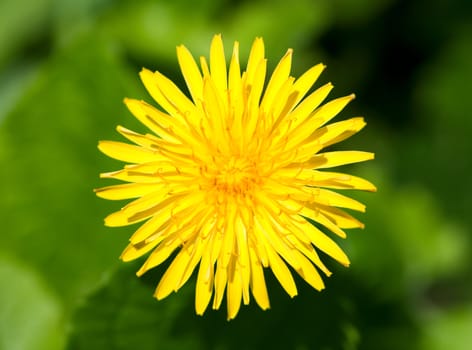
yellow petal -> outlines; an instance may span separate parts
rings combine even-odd
[[[203,106],[207,119],[212,128],[212,132],[214,139],[213,141],[218,148],[224,150],[225,152],[229,152],[229,146],[227,140],[228,130],[227,117],[224,111],[222,100],[219,96],[215,86],[213,80],[209,78],[204,78],[204,90],[203,92],[205,100]]]
[[[160,140],[156,137],[152,135],[143,135],[130,130],[120,125],[118,125],[116,129],[118,132],[129,140],[142,147],[147,149],[154,150],[158,148],[158,143]]]
[[[301,123],[289,134],[286,149],[290,149],[297,146],[303,142],[309,140],[309,136],[312,135],[315,130],[334,117],[352,100],[354,95],[344,97],[333,100],[320,107]],[[299,117],[303,118],[302,113]],[[302,106],[304,104],[305,100],[301,105]],[[317,151],[318,150],[314,150],[313,153]],[[294,112],[295,115],[296,110]]]
[[[259,214],[256,218],[256,223],[259,224],[259,232],[262,239],[263,237],[266,246],[270,245],[276,252],[280,255],[295,269],[299,269],[298,260],[294,256],[290,246],[287,245],[287,243],[281,236],[284,232],[276,232],[273,223],[270,219],[268,214],[264,212],[263,208],[259,208]]]
[[[275,276],[281,285],[290,297],[293,297],[297,295],[297,289],[295,283],[291,274],[285,263],[278,255],[270,246],[266,246],[268,255],[269,261],[270,266]]]
[[[247,94],[247,110],[243,119],[244,133],[243,144],[248,144],[255,134],[257,122],[261,120],[259,113],[259,103],[264,84],[267,65],[267,61],[262,59],[254,72],[254,75],[251,81],[248,73],[246,81],[243,80],[243,91]]]
[[[346,208],[363,212],[365,212],[365,205],[351,198],[329,190],[323,189],[318,189],[318,193],[315,201],[322,204],[329,206],[339,207]]]
[[[226,214],[225,223],[224,235],[220,255],[218,258],[219,265],[221,261],[221,266],[225,268],[229,265],[230,260],[233,255],[236,242],[236,234],[235,230],[236,220],[236,209],[234,205],[229,205],[229,207]]]
[[[262,38],[256,38],[253,43],[249,56],[248,61],[246,72],[246,85],[249,86],[253,85],[254,78],[256,73],[259,69],[260,62],[265,60],[264,55],[264,44]],[[261,79],[264,80],[264,77]]]
[[[232,123],[230,126],[230,130],[233,140],[237,140],[235,146],[237,150],[237,153],[241,153],[243,148],[242,129],[243,131],[243,120],[244,104],[242,86],[242,82],[239,61],[239,43],[235,41],[229,69],[229,109],[228,113],[232,114]]]
[[[349,266],[349,259],[339,246],[331,239],[321,231],[313,225],[308,222],[301,227],[306,233],[311,238],[313,245],[333,258],[345,266]],[[295,223],[295,225],[300,225],[299,223]]]
[[[166,271],[160,281],[155,291],[154,296],[159,300],[160,300],[166,297],[173,291],[177,291],[180,285],[181,280],[185,269],[189,263],[191,258],[186,249],[182,249],[177,255],[174,259],[171,264]]]
[[[143,217],[138,220],[132,220],[131,218],[137,213],[142,212],[159,204],[168,196],[168,191],[163,190],[159,190],[148,194],[128,204],[119,211],[113,213],[109,215],[105,218],[105,225],[110,227],[123,226],[131,224],[137,221],[141,221],[147,218]],[[153,215],[150,212],[149,216]]]
[[[337,123],[333,123],[315,131],[308,137],[298,144],[290,144],[292,150],[295,150],[298,159],[306,159],[317,153],[322,149],[336,143],[340,142],[356,133],[366,125],[364,121],[359,117]],[[300,136],[304,137],[301,133]]]
[[[159,183],[168,185],[172,181],[179,182],[180,184],[184,183],[188,186],[192,187],[191,183],[187,180],[194,176],[185,172],[183,168],[177,168],[168,161],[162,162],[152,162],[126,167],[122,170],[100,174],[100,177],[105,178],[111,178],[129,182],[144,183]]]
[[[214,285],[215,283],[215,294],[212,307],[214,310],[219,309],[220,306],[223,298],[227,282],[227,268],[222,266],[222,262],[221,264],[218,260],[216,271]]]
[[[140,74],[141,79],[146,89],[155,101],[166,111],[171,115],[175,115],[176,113],[175,107],[164,97],[163,93],[159,87],[156,77],[153,72],[147,69],[143,68]]]
[[[203,81],[201,73],[192,55],[186,47],[182,45],[177,47],[177,55],[179,64],[184,78],[187,86],[192,97],[196,105],[203,99]]]
[[[313,208],[320,211],[322,214],[340,228],[364,228],[364,224],[347,213],[343,210],[337,208],[315,204],[313,204]]]
[[[273,131],[278,125],[278,121],[283,119],[291,109],[293,107],[295,100],[295,95],[289,95],[293,92],[291,92],[294,80],[294,77],[288,77],[280,88],[272,103],[268,112],[268,116],[270,120],[270,127]]]
[[[238,268],[236,264],[236,260],[233,258],[231,263],[228,269],[228,275],[227,298],[227,304],[228,314],[227,319],[229,320],[235,318],[240,308],[242,295],[242,283],[240,274]]]
[[[210,72],[206,58],[203,56],[200,57],[200,61],[201,69],[203,74],[203,78],[207,78],[210,77]]]
[[[298,250],[294,250],[294,254],[297,260],[300,267],[296,270],[299,275],[309,284],[314,288],[320,291],[320,290],[324,289],[324,284],[322,279],[318,272],[309,260],[304,257]]]
[[[250,261],[248,247],[248,237],[247,233],[246,228],[239,214],[235,219],[236,248],[237,259],[236,263],[239,269],[239,272],[241,277],[242,289],[244,304],[249,304],[249,287],[251,270],[250,265]]]
[[[331,101],[325,104],[316,110],[314,112],[311,117],[316,125],[321,126],[329,121],[343,110],[347,104],[355,98],[355,94],[350,94],[350,95],[343,97],[338,98]]]
[[[298,250],[318,267],[327,276],[332,275],[328,268],[324,265],[311,243],[307,244],[298,240],[299,235],[290,235],[286,237],[294,246]],[[294,226],[290,226],[290,228],[293,228],[293,232],[300,232],[298,228]]]
[[[313,204],[306,204],[306,206],[301,210],[301,214],[324,226],[331,231],[337,235],[342,238],[346,238],[346,233],[333,221],[323,214],[317,205]],[[305,224],[302,225],[306,226]]]
[[[370,160],[374,159],[374,153],[369,152],[357,151],[336,151],[330,152],[321,153],[313,157],[310,162],[317,164],[313,167],[318,169],[336,167],[342,165],[361,162]]]
[[[196,313],[199,315],[203,315],[210,301],[213,289],[213,283],[214,269],[213,264],[211,260],[211,247],[213,239],[213,236],[209,237],[209,241],[208,245],[204,251],[202,257],[197,278],[196,288],[195,303]]]
[[[186,145],[176,142],[170,142],[149,134],[143,135],[140,134],[127,129],[121,126],[117,126],[117,131],[129,140],[135,143],[140,146],[148,149],[152,151],[156,152],[156,158],[160,160],[167,160],[172,157],[171,155],[176,153],[177,154],[186,156],[188,158],[194,154],[194,150],[190,147]]]
[[[320,159],[316,159],[310,163],[310,161],[303,163],[293,163],[277,171],[277,178],[279,178],[281,182],[286,182],[308,186],[324,187],[338,189],[355,189],[369,191],[376,191],[376,187],[368,181],[362,178],[346,174],[334,172],[321,171],[310,169],[320,163]]]
[[[154,215],[159,211],[170,205],[179,205],[179,203],[185,203],[193,201],[197,202],[201,200],[201,193],[192,193],[187,190],[180,192],[174,192],[170,189],[154,192],[135,200],[124,207],[119,211],[111,214],[105,218],[105,225],[110,226],[123,226],[144,220]]]
[[[179,289],[186,283],[193,273],[197,265],[201,260],[203,252],[207,245],[207,240],[203,241],[200,237],[196,237],[193,244],[187,244],[185,248],[190,256],[191,257],[183,273],[179,283],[176,289]]]
[[[169,225],[171,221],[171,217],[170,214],[173,208],[172,206],[167,206],[158,212],[151,218],[138,228],[135,232],[130,238],[130,242],[135,245],[142,243],[146,241],[150,241],[148,237],[152,236],[156,238],[152,241],[156,241],[157,236],[163,233],[164,231]],[[164,239],[165,237],[161,235]]]
[[[260,260],[257,256],[255,249],[252,247],[250,247],[251,273],[251,289],[254,297],[258,305],[264,310],[270,308],[270,304],[266,286],[264,275]]]
[[[191,113],[195,111],[195,106],[189,98],[168,78],[159,72],[157,70],[154,74],[155,80],[164,97],[167,101],[173,108],[173,113],[170,113],[175,117],[185,117],[187,113]]]
[[[263,98],[261,104],[261,109],[266,112],[269,111],[274,99],[282,86],[284,85],[290,74],[292,57],[293,50],[289,49],[277,66],[274,71],[270,79],[268,84]]]
[[[218,217],[217,222],[213,224],[213,233],[215,237],[214,238],[212,247],[211,252],[211,260],[213,264],[217,261],[221,253],[221,249],[223,244],[223,232],[222,234],[221,229],[219,226],[219,220],[224,221]],[[221,262],[220,265],[222,264]]]
[[[122,253],[120,257],[120,259],[124,261],[125,262],[131,261],[147,253],[155,247],[159,242],[160,241],[154,241],[156,242],[151,242],[147,244],[139,245],[137,245],[129,244]]]
[[[312,140],[316,139],[322,144],[323,148],[328,146],[342,141],[348,138],[362,129],[366,124],[362,117],[356,117],[343,121],[334,123],[327,125],[313,133],[307,141],[309,142]]]
[[[143,101],[133,99],[125,98],[124,101],[127,107],[130,111],[140,122],[146,126],[157,135],[158,135],[165,140],[172,142],[179,142],[179,138],[176,134],[181,135],[182,132],[189,133],[185,131],[185,127],[175,119],[168,115],[156,109]]]
[[[202,209],[196,210],[185,201],[176,201],[171,205],[167,205],[157,212],[144,224],[134,233],[130,240],[135,245],[145,244],[157,240],[161,241],[173,235],[174,238],[180,234],[179,239],[183,242],[190,238],[183,234],[185,233],[190,234],[191,237],[197,233],[200,226],[203,226],[212,214],[211,211]],[[199,249],[201,248],[199,244]]]
[[[200,127],[201,113],[187,96],[169,79],[161,73],[156,71],[154,75],[156,83],[161,92],[163,97],[171,107],[167,110],[173,117],[187,125],[194,131],[194,136],[196,136],[195,131]],[[161,101],[157,102],[162,106]]]
[[[263,243],[255,233],[255,229],[254,216],[248,209],[243,206],[239,208],[240,212],[240,216],[243,223],[246,229],[247,233],[248,242],[253,248],[258,257],[258,261],[260,261],[264,267],[268,267],[268,258]]]
[[[169,258],[169,256],[183,243],[179,240],[171,240],[167,239],[161,242],[155,249],[148,258],[143,265],[137,272],[137,276],[141,276],[147,271],[159,265],[163,262]],[[175,267],[176,266],[180,263],[176,263]],[[179,274],[179,279],[181,276]]]
[[[137,146],[132,145],[120,142],[112,141],[100,141],[98,145],[99,150],[108,156],[115,159],[126,162],[133,163],[142,163],[155,161],[159,158],[154,151]]]
[[[195,106],[172,81],[159,72],[153,73],[145,69],[141,73],[141,77],[145,86],[156,101],[170,114],[179,121],[186,123],[194,127],[198,126],[200,117]]]
[[[215,35],[213,38],[210,49],[210,69],[211,77],[214,82],[220,97],[223,101],[226,101],[227,81],[226,61],[225,57],[223,44],[222,40],[221,35]]]
[[[242,109],[242,84],[240,68],[239,59],[239,43],[235,42],[233,47],[233,51],[230,63],[229,70],[229,84],[228,86],[230,94],[230,100],[232,101],[231,106],[233,108],[237,108]]]
[[[267,64],[267,61],[264,57],[264,44],[262,38],[256,38],[252,46],[249,57],[246,71],[243,75],[243,91],[246,95],[246,102],[248,107],[247,120],[244,120],[245,129],[246,129],[244,140],[245,143],[252,137],[256,121],[259,115],[258,111],[260,98],[264,87]]]
[[[294,102],[296,105],[303,98],[313,85],[316,81],[322,72],[326,67],[326,66],[320,63],[312,67],[301,76],[297,79],[293,85],[292,89],[296,94],[296,98]]]
[[[323,172],[327,178],[313,181],[311,185],[319,186],[336,189],[352,189],[368,191],[375,192],[377,187],[370,182],[362,178],[351,175],[344,174],[340,173],[330,172]]]
[[[97,196],[101,198],[112,200],[118,200],[141,197],[151,192],[158,190],[163,185],[158,183],[130,183],[128,184],[123,184],[104,187],[94,190]]]
[[[324,100],[332,89],[333,87],[332,83],[327,83],[321,87],[316,90],[303,100],[286,118],[288,123],[289,123],[286,128],[282,130],[281,135],[287,135],[287,133],[294,130],[308,118],[311,114]],[[311,123],[311,120],[308,122]]]

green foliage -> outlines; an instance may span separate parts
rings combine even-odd
[[[129,349],[139,342],[141,349],[257,349],[265,347],[287,349],[310,349],[314,348],[347,350],[356,348],[360,343],[364,349],[376,349],[386,332],[396,336],[408,336],[410,344],[404,344],[402,340],[383,345],[383,349],[397,349],[399,345],[406,349],[413,349],[416,341],[412,326],[413,320],[404,306],[399,307],[399,300],[384,300],[373,294],[375,290],[367,288],[351,278],[348,271],[339,271],[328,283],[327,290],[319,294],[298,278],[299,296],[293,299],[289,298],[270,274],[266,274],[272,307],[269,311],[263,312],[253,303],[243,308],[235,320],[227,323],[225,310],[218,311],[208,310],[203,317],[195,316],[193,302],[195,281],[192,281],[176,294],[160,303],[151,297],[157,281],[165,269],[160,268],[139,279],[132,277],[137,266],[121,267],[112,278],[90,296],[79,308],[75,315],[68,349]],[[382,321],[375,319],[375,315],[389,309],[389,318]]]
[[[425,7],[422,1],[318,1],[201,1],[198,5],[188,0],[169,1],[139,0],[74,0],[60,1],[4,0],[0,5],[0,242],[0,349],[30,350],[89,349],[307,349],[466,349],[470,341],[472,269],[469,204],[472,188],[467,175],[472,171],[469,115],[472,101],[468,96],[472,74],[470,38],[472,34],[467,1],[439,1]],[[136,75],[143,66],[163,72],[183,86],[175,56],[175,46],[183,43],[197,55],[207,55],[212,34],[222,32],[227,50],[235,39],[240,41],[242,65],[255,35],[264,37],[271,68],[289,47],[294,48],[294,76],[322,60],[329,68],[319,82],[333,81],[337,88],[333,96],[354,91],[359,97],[345,113],[366,115],[367,129],[341,146],[376,151],[376,161],[349,169],[373,181],[380,188],[377,194],[354,194],[367,204],[367,213],[360,216],[367,229],[350,231],[348,240],[339,242],[353,261],[349,270],[330,263],[333,274],[320,294],[297,278],[298,296],[291,300],[270,274],[266,274],[271,302],[271,310],[262,312],[252,300],[231,323],[226,321],[225,310],[208,310],[202,318],[194,314],[194,278],[176,294],[160,302],[151,297],[165,266],[136,278],[137,264],[123,264],[117,259],[133,228],[107,229],[102,218],[122,205],[97,199],[92,189],[109,183],[97,179],[100,172],[117,169],[117,163],[101,155],[96,148],[99,139],[120,139],[114,130],[116,124],[143,131],[121,102],[125,96],[150,100]]]
[[[95,149],[103,121],[114,115],[125,114],[121,101],[124,94],[133,90],[138,81],[128,79],[128,72],[113,56],[103,42],[95,38],[85,36],[45,64],[41,73],[20,102],[3,123],[0,135],[2,146],[2,164],[6,164],[0,176],[2,189],[2,223],[3,227],[1,250],[12,251],[44,274],[44,279],[62,296],[66,306],[91,288],[109,268],[115,264],[119,248],[127,239],[106,235],[101,223],[106,210],[93,195],[92,188],[98,184],[97,175],[107,164]]]
[[[3,282],[0,292],[2,303],[0,310],[0,348],[13,350],[60,349],[64,342],[64,327],[61,323],[63,317],[61,305],[57,298],[48,288],[39,274],[26,268],[23,264],[5,256],[0,255],[0,278]]]

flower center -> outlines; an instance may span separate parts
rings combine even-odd
[[[250,195],[258,185],[262,184],[262,179],[258,171],[257,165],[255,161],[252,161],[244,157],[230,156],[220,160],[215,160],[215,168],[209,169],[207,173],[212,185],[211,187],[215,190],[219,196],[229,196],[236,197]]]

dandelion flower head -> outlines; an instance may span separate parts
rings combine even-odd
[[[130,238],[130,242],[121,255],[121,260],[130,261],[151,252],[137,274],[138,276],[172,258],[155,291],[155,297],[159,300],[180,289],[196,271],[195,309],[197,314],[203,314],[213,297],[212,308],[219,309],[225,293],[229,320],[237,315],[242,302],[248,305],[251,295],[263,310],[270,307],[263,269],[270,269],[285,291],[292,297],[298,293],[292,272],[296,273],[316,290],[323,290],[324,284],[320,274],[331,274],[319,257],[320,251],[348,267],[348,257],[326,232],[345,238],[345,229],[363,227],[362,223],[343,210],[365,211],[365,205],[336,191],[350,189],[375,191],[374,185],[362,178],[325,169],[374,159],[373,153],[358,151],[323,151],[326,147],[350,137],[366,126],[363,118],[359,117],[328,124],[355,96],[350,95],[322,104],[333,86],[329,83],[310,91],[325,66],[318,63],[296,79],[290,75],[292,56],[291,48],[281,59],[265,86],[267,62],[262,38],[256,38],[251,48],[246,69],[241,73],[238,42],[234,43],[231,59],[227,67],[221,35],[215,35],[211,43],[209,61],[201,57],[199,66],[185,46],[177,46],[178,61],[189,92],[190,98],[162,73],[143,69],[140,74],[144,86],[160,108],[139,100],[125,98],[125,103],[133,115],[150,130],[145,134],[140,134],[118,125],[117,131],[133,144],[101,140],[98,148],[108,156],[127,163],[121,170],[100,174],[104,178],[113,178],[126,183],[96,189],[97,196],[111,200],[133,199],[130,203],[104,219],[107,226],[120,226],[142,223]]]

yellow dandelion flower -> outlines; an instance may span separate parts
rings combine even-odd
[[[136,99],[124,99],[131,113],[152,132],[142,135],[118,125],[117,131],[134,144],[111,141],[101,141],[98,148],[108,156],[127,163],[122,170],[100,174],[104,178],[118,179],[127,183],[96,189],[98,197],[112,200],[135,199],[120,210],[105,218],[106,226],[121,226],[144,222],[130,238],[130,243],[121,255],[121,260],[130,261],[152,251],[138,272],[138,277],[173,256],[173,260],[156,288],[155,297],[160,300],[179,290],[197,268],[195,305],[197,314],[203,314],[214,294],[212,308],[219,309],[226,289],[228,320],[236,316],[242,303],[249,304],[251,294],[262,309],[269,309],[269,299],[264,278],[264,268],[270,268],[286,292],[292,297],[298,293],[289,265],[309,284],[319,291],[325,287],[319,272],[329,276],[330,272],[319,258],[320,250],[345,266],[349,265],[348,257],[331,238],[306,219],[310,219],[341,237],[347,236],[342,229],[363,227],[362,223],[340,208],[345,208],[363,212],[366,206],[331,189],[351,189],[375,191],[375,186],[362,178],[323,169],[374,159],[373,153],[357,151],[321,151],[326,147],[350,137],[366,126],[363,117],[357,117],[327,125],[355,96],[351,95],[322,104],[333,86],[329,83],[307,94],[325,67],[321,63],[314,66],[297,79],[290,76],[292,53],[291,48],[280,60],[264,90],[266,63],[263,40],[257,37],[252,45],[246,70],[242,74],[238,57],[239,44],[235,41],[230,63],[227,69],[221,36],[216,34],[211,43],[209,63],[201,56],[199,67],[189,51],[183,46],[177,47],[178,61],[191,97],[187,97],[175,84],[161,73],[142,69],[140,76],[147,90],[163,110]]]

